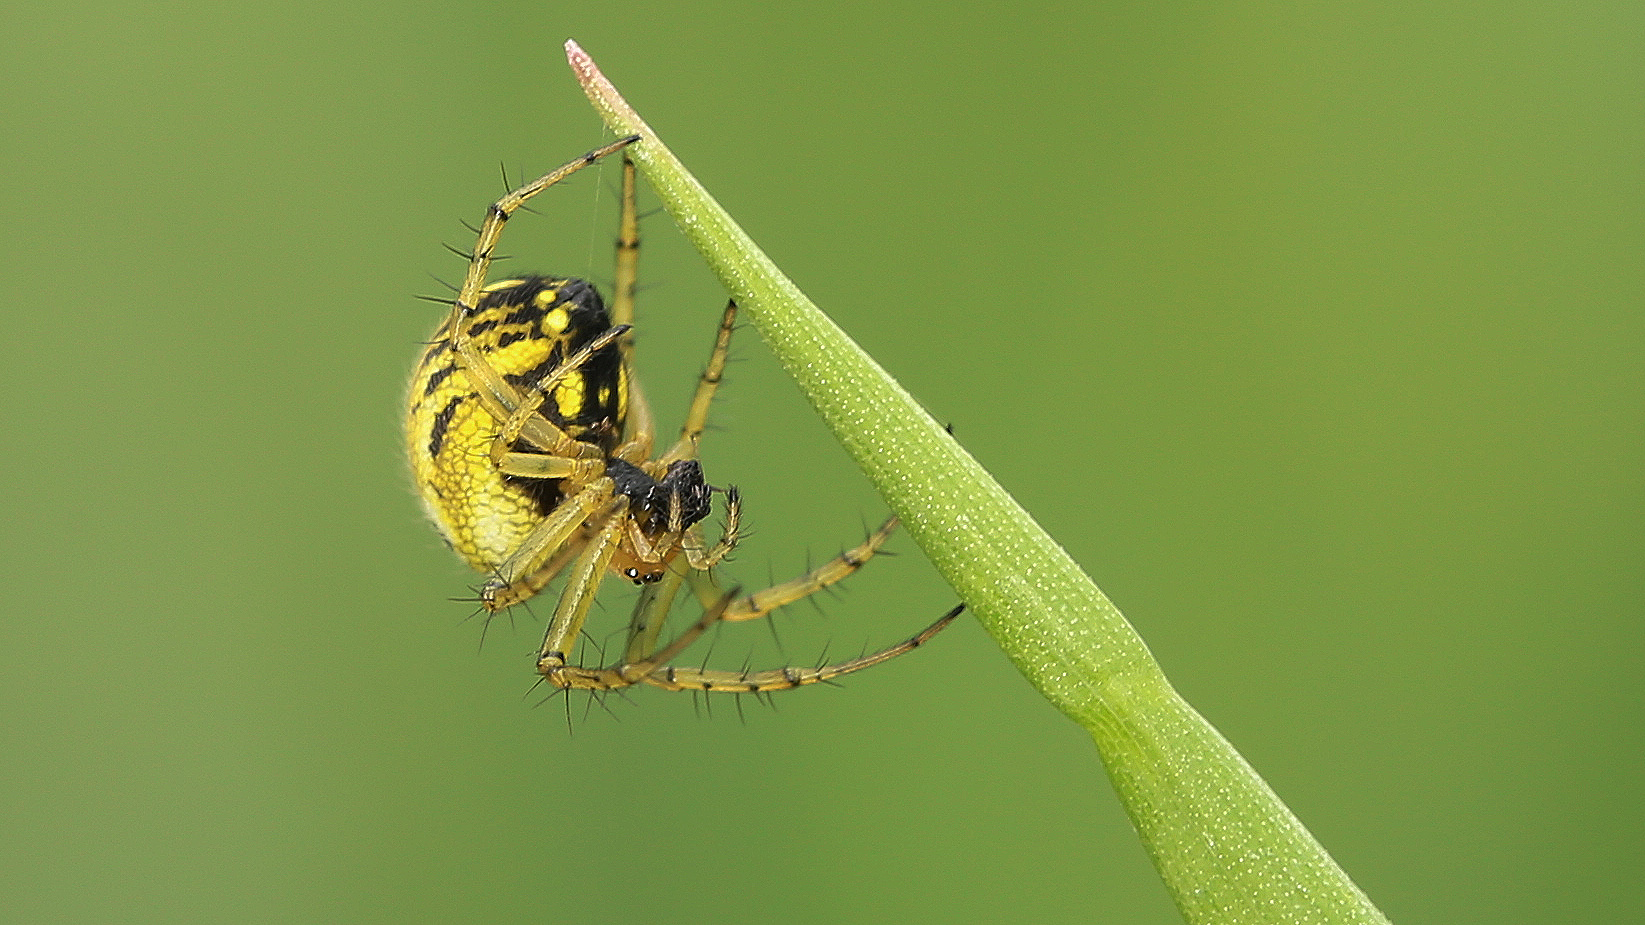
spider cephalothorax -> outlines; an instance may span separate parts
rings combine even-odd
[[[640,468],[620,459],[612,459],[607,462],[606,474],[613,480],[615,493],[629,498],[629,535],[613,558],[613,570],[637,584],[657,582],[663,577],[667,564],[679,550],[685,530],[707,517],[711,511],[712,488],[704,481],[700,464],[696,460],[684,459],[670,463],[660,478],[654,478]],[[735,487],[726,490],[734,506],[737,497]]]

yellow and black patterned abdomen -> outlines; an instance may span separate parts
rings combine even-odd
[[[559,479],[514,479],[498,472],[489,454],[502,423],[486,410],[451,347],[452,331],[442,325],[420,361],[411,380],[407,426],[407,450],[424,508],[453,548],[474,568],[489,572],[504,560],[560,500]],[[591,284],[576,278],[523,277],[487,285],[475,313],[462,322],[475,349],[520,393],[528,391],[572,354],[612,326],[605,305]],[[594,443],[610,454],[623,432],[627,408],[627,388],[617,347],[611,344],[565,378],[550,393],[539,412],[576,440]]]

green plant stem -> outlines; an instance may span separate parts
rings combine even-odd
[[[1112,782],[1184,916],[1190,923],[1386,923],[1385,919],[1229,743],[1173,690],[1137,633],[1064,550],[877,364],[798,290],[694,179],[574,42],[567,42],[568,60],[592,102],[616,134],[642,136],[630,151],[652,187],[841,443],[876,486],[908,531],[1018,668],[1048,700],[1090,732]]]

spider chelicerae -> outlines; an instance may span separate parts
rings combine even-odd
[[[716,623],[755,620],[844,579],[874,556],[896,527],[894,517],[852,549],[795,579],[749,594],[719,590],[713,571],[738,543],[742,503],[736,489],[708,485],[696,456],[711,402],[723,372],[737,307],[727,305],[678,439],[654,458],[654,420],[634,370],[632,329],[638,245],[634,166],[625,155],[612,311],[590,283],[576,278],[521,276],[487,284],[486,275],[504,225],[525,202],[570,175],[639,140],[633,135],[596,149],[507,194],[489,208],[450,313],[425,350],[411,381],[406,439],[413,473],[426,510],[455,552],[489,577],[480,588],[480,604],[489,614],[526,602],[559,577],[564,583],[536,660],[539,675],[558,688],[610,690],[642,683],[671,690],[761,693],[822,682],[872,666],[920,646],[956,618],[963,604],[912,638],[878,652],[830,665],[730,672],[672,665],[674,658]],[[584,667],[568,661],[603,578],[613,573],[640,586],[621,660],[607,667]],[[703,616],[663,645],[664,623],[682,584],[699,600]],[[699,524],[710,515],[716,494],[724,499],[724,527],[711,546]]]

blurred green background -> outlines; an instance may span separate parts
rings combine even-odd
[[[645,690],[593,710],[527,695],[539,619],[466,623],[468,575],[420,520],[400,461],[398,416],[405,373],[440,312],[414,299],[462,270],[449,254],[510,175],[543,171],[607,137],[564,68],[560,43],[574,36],[776,261],[970,447],[1124,607],[1184,695],[1227,734],[1395,922],[1621,920],[1636,914],[1641,835],[1642,365],[1645,8],[1636,3],[1153,4],[759,3],[103,4],[70,1],[6,13],[0,265],[12,285],[3,476],[6,612],[0,631],[0,919],[10,922],[639,922],[1178,922],[1083,733],[1040,701],[969,620],[907,660],[745,710]],[[856,540],[884,509],[748,330],[704,452],[711,479],[743,488],[754,534],[731,572],[746,583],[784,577]],[[714,664],[806,662],[896,640],[948,608],[953,597],[905,538],[837,598],[776,620],[719,634]],[[661,214],[647,222],[640,362],[664,422],[677,421],[724,295]],[[509,231],[516,267],[609,278],[614,170],[557,189]],[[616,629],[628,597],[613,587],[596,635]]]

